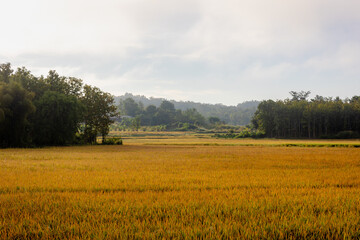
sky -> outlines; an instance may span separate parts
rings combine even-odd
[[[220,1],[208,0],[66,0],[59,1],[47,0],[2,0],[1,5],[0,63],[10,62],[14,69],[24,66],[36,76],[47,75],[49,70],[56,70],[60,75],[81,78],[85,83],[95,86],[114,95],[130,93],[177,100],[234,105],[248,100],[283,99],[290,97],[289,91],[311,91],[311,98],[316,95],[346,98],[360,94],[360,0],[224,0]]]

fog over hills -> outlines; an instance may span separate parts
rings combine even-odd
[[[237,125],[246,125],[250,123],[252,117],[255,112],[259,102],[254,100],[250,101],[246,101],[242,103],[237,104],[237,106],[229,106],[221,104],[215,104],[201,103],[190,101],[181,101],[171,100],[163,98],[148,97],[141,95],[134,95],[130,93],[126,93],[123,95],[115,97],[116,103],[117,105],[122,100],[129,98],[133,99],[137,102],[141,102],[145,108],[150,105],[155,105],[153,106],[159,107],[163,100],[167,100],[173,103],[176,109],[184,110],[194,108],[201,114],[206,118],[213,117],[218,117],[222,121],[228,124]]]

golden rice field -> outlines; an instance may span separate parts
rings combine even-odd
[[[207,145],[211,139],[192,137],[192,141],[183,136],[176,142],[176,137],[171,138],[170,143],[148,139],[125,139],[123,146],[99,146],[55,147],[36,149],[0,149],[0,239],[360,239],[360,149],[352,147],[273,147],[270,140],[266,140],[269,146],[263,144],[247,146],[239,145],[233,140],[228,140],[232,145],[228,145],[222,140],[212,139],[217,145]]]

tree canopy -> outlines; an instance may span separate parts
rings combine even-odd
[[[27,91],[19,84],[15,82],[10,82],[8,83],[4,82],[0,84],[0,147],[12,147],[25,146],[30,140],[30,124],[28,120],[29,115],[35,112],[35,107],[32,101],[33,97],[32,93]]]
[[[54,70],[50,70],[47,76],[34,77],[25,67],[19,68],[14,72],[11,68],[11,63],[0,64],[0,147],[22,147],[42,145],[62,145],[73,144],[77,142],[92,143],[96,142],[96,136],[101,135],[104,139],[109,131],[109,126],[112,122],[112,117],[116,116],[116,107],[114,104],[114,98],[110,94],[103,92],[98,88],[87,85],[83,86],[82,80],[76,78],[61,76]]]
[[[350,99],[343,100],[339,98],[326,98],[321,96],[317,96],[310,100],[306,100],[310,92],[290,92],[292,99],[281,100],[277,101],[270,100],[262,101],[259,105],[252,122],[255,127],[265,132],[267,137],[292,138],[348,138],[360,136],[360,96],[355,96]]]
[[[119,108],[122,115],[133,117],[131,120],[125,119],[126,124],[130,125],[133,129],[139,128],[139,125],[148,126],[164,125],[169,129],[179,129],[186,130],[190,128],[205,127],[208,123],[204,117],[195,109],[193,108],[183,111],[176,109],[173,103],[169,101],[165,100],[157,107],[153,105],[149,105],[144,109],[142,102],[137,102],[131,98],[128,98],[120,101]]]
[[[211,117],[215,117],[219,118],[220,122],[226,124],[244,126],[250,124],[253,116],[260,101],[248,101],[240,103],[236,106],[228,106],[221,104],[212,104],[200,103],[189,101],[183,101],[167,100],[162,98],[158,98],[152,97],[148,98],[144,96],[127,93],[121,96],[115,97],[116,102],[121,104],[124,100],[129,99],[135,100],[133,102],[140,103],[145,109],[149,106],[161,107],[160,106],[164,100],[172,103],[176,110],[186,111],[188,109],[195,109],[203,116],[207,119]],[[121,115],[127,115],[134,116],[125,111],[121,108]]]
[[[98,88],[86,85],[85,84],[84,89],[83,97],[82,95],[81,100],[85,108],[84,115],[84,136],[87,142],[92,143],[96,143],[96,135],[101,134],[104,142],[104,140],[109,131],[109,125],[114,121],[111,119],[117,115],[116,110],[117,108],[114,104],[114,98],[110,94],[103,92]]]

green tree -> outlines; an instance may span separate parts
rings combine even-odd
[[[292,97],[291,101],[297,101],[306,100],[309,96],[311,93],[311,91],[302,91],[298,92],[294,91],[290,91],[292,92],[289,92]]]
[[[141,117],[141,121],[143,125],[154,126],[152,125],[156,124],[155,117],[155,113],[156,115],[157,110],[156,106],[152,105],[149,105],[145,110],[142,116]]]
[[[200,126],[204,126],[205,124],[205,118],[194,108],[190,109],[188,109],[183,112],[184,117],[184,121],[188,123]]]
[[[6,84],[0,84],[0,147],[21,147],[29,145],[31,141],[29,133],[29,127],[28,116],[36,110],[32,102],[33,94],[27,91],[18,83],[12,82]]]
[[[175,110],[174,104],[166,100],[162,102],[155,115],[156,123],[159,125],[168,125],[172,123],[174,123],[174,119],[176,111]]]
[[[221,122],[221,120],[217,117],[209,117],[208,120],[210,124],[215,125],[222,123]]]
[[[13,72],[12,67],[11,69],[11,64],[9,63],[3,63],[5,64],[0,64],[0,82],[9,83],[10,81],[11,75]]]
[[[33,135],[34,142],[38,145],[64,145],[73,143],[75,135],[78,131],[81,118],[80,115],[81,106],[78,100],[75,96],[70,96],[54,91],[46,91],[35,103],[37,110],[33,119],[34,128]]]
[[[268,137],[273,137],[275,136],[276,124],[275,119],[276,113],[276,109],[277,103],[272,100],[268,100],[260,103],[257,110],[254,115],[253,122],[254,126],[256,126],[261,130],[265,132]]]
[[[126,98],[125,100],[121,100],[119,106],[120,111],[122,115],[126,115],[130,116],[135,117],[140,114],[142,110],[140,105],[131,98]]]
[[[84,93],[81,99],[82,102],[85,107],[85,110],[83,115],[84,127],[84,135],[85,141],[92,144],[96,142],[96,137],[99,133],[102,137],[103,141],[108,133],[110,124],[113,123],[112,117],[117,116],[116,107],[114,104],[114,97],[108,93],[102,92],[99,88],[86,85],[84,87]]]
[[[335,98],[326,98],[317,96],[309,101],[306,98],[309,92],[292,93],[293,98],[275,102],[271,100],[261,102],[259,105],[253,120],[254,127],[264,131],[268,137],[313,138],[345,138],[360,136],[360,124],[359,99],[355,97],[350,100],[349,99],[341,100],[339,97]]]
[[[69,77],[59,76],[59,75],[56,71],[53,70],[49,71],[48,75],[44,80],[44,82],[48,85],[49,89],[49,90],[54,91],[65,94],[66,95],[71,95],[79,97],[81,95],[82,85],[82,80],[73,77]]]
[[[162,110],[167,111],[165,112],[173,113],[175,112],[175,108],[173,103],[169,101],[164,100],[161,104],[159,108]]]
[[[131,119],[131,125],[132,129],[138,131],[141,125],[141,121],[139,116],[136,117]]]

